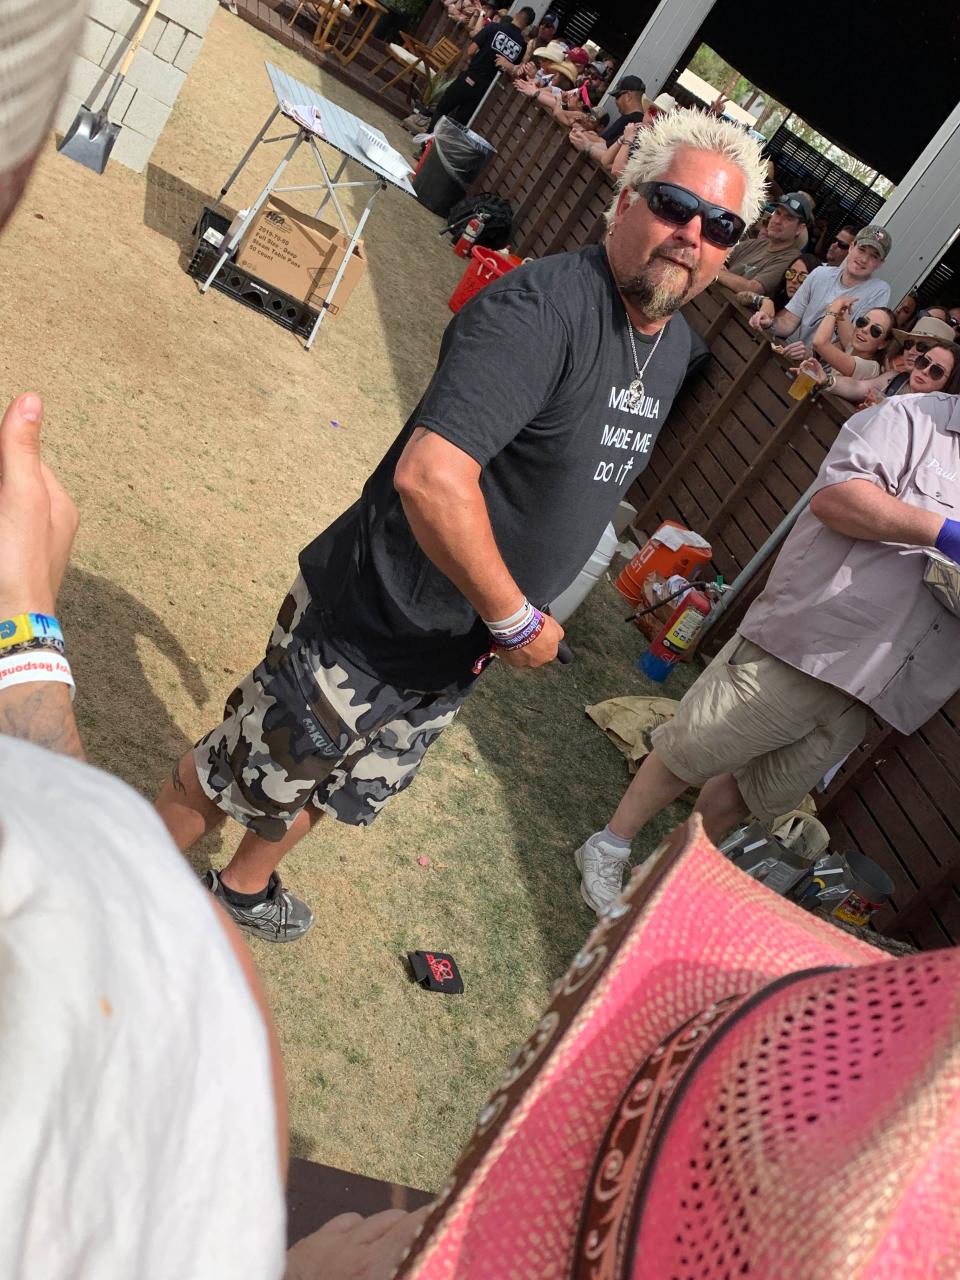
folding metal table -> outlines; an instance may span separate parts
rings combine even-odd
[[[331,201],[348,242],[342,259],[306,343],[307,350],[311,347],[321,323],[333,300],[378,194],[390,185],[415,198],[416,194],[408,178],[400,178],[371,159],[362,146],[363,131],[373,134],[390,146],[382,133],[267,61],[266,69],[278,103],[219,193],[221,202],[259,145],[289,141],[290,145],[268,181],[241,221],[223,240],[219,257],[200,289],[204,293],[236,249],[244,234],[271,193],[318,190],[326,192],[315,216]],[[277,185],[288,164],[302,145],[308,146],[317,164],[322,179],[320,183],[281,187]],[[372,188],[369,199],[352,229],[336,192],[349,188]],[[320,116],[322,136],[302,126],[290,113],[290,107],[316,107]],[[295,132],[269,138],[265,135],[279,114],[296,126]],[[352,160],[373,176],[352,182],[341,180],[347,166]],[[332,176],[320,148],[319,141],[340,154],[340,161]]]

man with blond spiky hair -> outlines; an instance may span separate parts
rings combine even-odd
[[[228,867],[208,874],[208,886],[239,925],[272,942],[300,937],[313,923],[313,911],[282,888],[275,869],[283,856],[325,812],[347,824],[366,825],[414,776],[427,748],[453,717],[492,653],[513,668],[535,668],[555,660],[564,631],[543,609],[570,585],[594,550],[622,495],[645,466],[688,367],[692,335],[677,311],[717,276],[727,252],[760,212],[765,172],[758,145],[739,127],[698,112],[677,110],[643,131],[611,206],[605,243],[528,264],[486,287],[450,322],[430,386],[352,507],[300,553],[300,575],[283,604],[265,658],[228,698],[223,721],[177,764],[158,801],[159,812],[182,850],[229,814],[248,829]]]

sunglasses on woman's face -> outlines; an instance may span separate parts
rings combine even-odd
[[[933,348],[937,344],[914,339],[906,339],[903,343],[903,350],[907,351],[916,347],[918,353],[918,357],[924,355]]]
[[[800,271],[790,268],[785,271],[785,280],[788,282],[800,282],[804,281],[809,273],[805,270]]]
[[[860,317],[855,320],[854,324],[857,329],[863,329],[869,326],[869,333],[871,337],[878,340],[886,336],[885,330],[879,325],[875,323],[869,323],[865,317]]]
[[[948,375],[948,371],[940,364],[931,362],[930,358],[927,355],[923,354],[918,356],[913,367],[918,370],[927,372],[932,379],[937,381],[945,379]]]
[[[680,186],[664,182],[647,182],[639,185],[636,190],[645,200],[649,209],[656,217],[673,226],[683,226],[699,215],[702,219],[701,235],[708,243],[721,248],[729,248],[736,244],[745,230],[745,223],[742,218],[721,206],[708,204],[694,193]]]

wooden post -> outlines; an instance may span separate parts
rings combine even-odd
[[[786,415],[769,440],[726,496],[701,533],[708,540],[726,519],[745,492],[765,470],[789,439],[802,424],[802,420],[809,406],[809,401],[805,400],[793,403],[788,409]]]
[[[537,120],[533,132],[535,138],[539,132],[539,140],[536,144],[532,153],[528,160],[528,170],[535,170],[539,164],[545,150],[549,144],[551,133],[545,113]],[[505,198],[512,202],[515,198],[528,173],[522,170],[506,193]]]
[[[656,510],[683,474],[693,456],[721,429],[724,417],[732,403],[742,394],[759,370],[771,357],[770,343],[762,342],[747,361],[728,389],[705,420],[681,455],[671,467],[637,516],[636,524],[640,527],[645,527],[645,521],[655,516]],[[708,334],[716,324],[715,320],[711,325]],[[707,532],[701,531],[705,537]]]
[[[606,173],[600,166],[595,164],[594,172],[588,180],[582,193],[577,198],[571,210],[558,231],[546,249],[546,255],[562,251],[565,247],[567,238],[572,232],[582,214],[601,187]],[[581,160],[586,158],[581,154]]]
[[[555,175],[557,166],[568,149],[569,145],[566,131],[559,130],[561,134],[543,166],[543,170],[515,216],[515,226],[521,222],[524,214],[530,209],[539,209],[542,195],[550,181]],[[515,251],[521,257],[526,256],[543,223],[550,214],[549,204],[541,212],[530,232],[525,235]]]

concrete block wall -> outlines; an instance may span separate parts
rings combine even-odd
[[[110,159],[139,172],[143,171],[172,110],[178,94],[199,53],[219,0],[162,0],[109,113],[110,120],[122,126]],[[54,124],[61,133],[68,127],[82,104],[97,109],[104,103],[114,76],[147,7],[146,0],[87,0],[87,12],[81,40]]]

